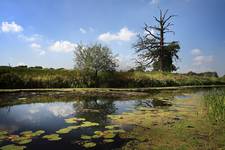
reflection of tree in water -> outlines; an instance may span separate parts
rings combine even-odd
[[[171,102],[170,104],[168,101],[156,99],[149,99],[147,100],[142,100],[136,101],[136,107],[152,107],[167,106],[171,106]]]
[[[107,121],[107,115],[114,113],[116,110],[115,104],[114,104],[113,100],[99,99],[96,97],[91,97],[93,98],[88,98],[80,100],[73,104],[75,111],[76,111],[77,117],[83,117],[87,119],[88,121],[92,121],[100,123],[104,125]]]

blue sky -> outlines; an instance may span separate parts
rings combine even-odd
[[[159,7],[163,9],[169,9],[169,14],[174,14],[178,15],[174,20],[174,25],[172,29],[177,33],[167,36],[167,40],[179,40],[181,47],[179,55],[181,59],[176,63],[180,68],[179,72],[186,72],[192,70],[197,72],[206,71],[216,71],[221,75],[225,74],[225,0],[125,0],[33,0],[0,0],[0,65],[10,65],[14,66],[24,64],[31,66],[40,65],[46,67],[57,67],[73,68],[73,50],[77,43],[88,43],[99,42],[110,47],[114,53],[119,55],[120,65],[120,69],[126,69],[132,66],[135,55],[132,45],[135,42],[137,33],[143,33],[143,27],[145,23],[154,25],[154,21],[153,16],[159,16]]]

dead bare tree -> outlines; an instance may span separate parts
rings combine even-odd
[[[170,27],[174,25],[171,21],[172,18],[176,16],[177,15],[171,15],[167,16],[168,11],[167,9],[164,13],[161,9],[160,14],[159,18],[158,18],[154,16],[155,21],[157,22],[157,26],[153,26],[146,24],[145,25],[144,30],[145,34],[143,36],[139,35],[138,36],[138,40],[136,44],[134,46],[138,55],[140,61],[145,64],[146,68],[147,67],[151,65],[153,66],[153,70],[162,71],[172,71],[176,70],[176,66],[173,63],[173,59],[179,59],[178,55],[177,54],[180,48],[178,42],[176,41],[169,42],[165,42],[165,34],[168,33],[174,33],[174,31],[170,30]]]

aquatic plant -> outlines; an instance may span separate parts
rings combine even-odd
[[[0,147],[1,150],[23,150],[27,147],[25,146],[18,146],[13,144],[9,144],[11,145],[8,145]]]
[[[85,140],[89,140],[93,137],[91,136],[85,135],[81,135],[81,139]]]
[[[85,121],[85,118],[76,118],[75,117],[71,118],[65,119],[65,122],[68,123],[77,123],[79,121]]]
[[[82,123],[81,126],[82,127],[88,127],[95,126],[99,126],[99,123],[92,122],[86,121]]]
[[[91,148],[96,146],[96,143],[92,142],[85,142],[81,145],[86,148]]]
[[[218,122],[224,122],[225,120],[225,91],[223,90],[217,90],[215,89],[210,91],[204,95],[204,100],[207,111],[208,116],[210,120]]]
[[[118,128],[120,126],[118,125],[109,125],[104,127],[107,129],[111,129]]]
[[[49,134],[51,135],[46,135],[42,137],[42,138],[46,139],[50,141],[56,141],[61,140],[61,136],[60,138],[58,134]]]

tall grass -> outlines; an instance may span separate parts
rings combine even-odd
[[[96,87],[95,80],[91,74],[88,74],[78,70],[56,69],[39,68],[37,67],[33,68],[19,67],[0,67],[0,89],[9,88],[77,88]],[[98,83],[97,87],[104,88],[129,88],[152,87],[180,86],[189,85],[212,85],[225,84],[225,80],[223,81],[222,79],[214,77],[207,77],[194,75],[180,74],[176,73],[156,72],[125,71],[127,72],[100,72],[98,75]]]
[[[218,122],[225,122],[225,90],[223,89],[217,90],[219,89],[215,89],[211,91],[210,91],[204,95],[204,100],[207,111],[208,116],[210,120]]]

